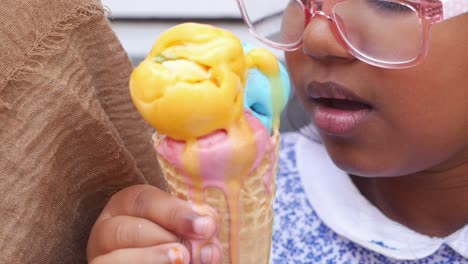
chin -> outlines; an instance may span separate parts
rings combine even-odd
[[[327,147],[327,150],[332,160],[337,167],[349,174],[364,177],[396,177],[409,174],[398,161],[391,161],[391,159],[379,155],[377,159],[375,154],[368,154],[360,153],[352,149],[348,151],[338,150]]]
[[[364,177],[389,177],[390,175],[386,169],[381,168],[377,168],[374,166],[362,166],[362,164],[357,164],[349,162],[344,161],[339,159],[335,159],[331,158],[337,167],[344,171],[348,174],[353,175]]]

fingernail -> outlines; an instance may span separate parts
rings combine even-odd
[[[213,253],[213,245],[208,245],[204,247],[201,250],[200,256],[202,264],[207,264],[211,263],[211,261]]]
[[[168,252],[168,256],[172,264],[183,264],[183,255],[180,249],[176,247],[172,247]]]
[[[199,235],[205,236],[207,237],[212,235],[214,231],[214,225],[215,225],[214,221],[211,217],[205,216],[203,217],[199,217],[194,220],[193,224],[194,232]]]

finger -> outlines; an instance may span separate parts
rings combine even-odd
[[[138,218],[130,216],[117,216],[98,222],[92,229],[88,245],[88,256],[92,258],[92,257],[105,254],[118,249],[127,248],[140,248],[176,242],[180,239],[174,235],[153,222],[143,218]]]
[[[194,211],[189,203],[167,193],[155,187],[148,185],[136,185],[123,190],[113,196],[97,221],[101,221],[119,215],[128,215],[136,217],[145,218],[156,223],[166,229],[178,235],[191,239],[206,239],[212,237],[215,233],[217,229],[217,221],[207,214],[203,215],[199,214]]]
[[[129,248],[116,250],[104,255],[94,258],[89,264],[126,264],[130,263],[147,264],[152,264],[156,263],[161,264],[188,264],[190,261],[190,255],[186,248],[180,244],[174,243],[152,247],[142,248]]]
[[[223,254],[222,250],[218,245],[214,244],[207,244],[202,247],[199,252],[192,252],[191,258],[194,263],[211,264],[217,264],[222,263],[223,259]]]

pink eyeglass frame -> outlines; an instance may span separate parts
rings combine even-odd
[[[468,12],[468,0],[387,0],[393,2],[400,3],[407,6],[418,13],[419,21],[421,25],[422,33],[422,40],[420,52],[415,58],[409,61],[399,62],[390,62],[374,59],[354,49],[350,43],[344,37],[336,23],[336,18],[333,10],[336,4],[345,0],[332,0],[322,9],[323,0],[317,3],[313,0],[308,2],[311,7],[305,6],[301,0],[294,0],[302,6],[305,13],[305,21],[304,30],[314,16],[321,16],[327,19],[331,23],[330,28],[333,34],[340,44],[347,48],[348,52],[356,58],[368,64],[379,67],[393,69],[409,68],[419,64],[427,54],[428,50],[428,46],[429,32],[432,25]],[[271,47],[285,51],[293,51],[299,49],[303,44],[303,35],[297,43],[287,44],[281,44],[270,40],[262,36],[255,31],[254,27],[247,14],[243,0],[236,0],[242,15],[244,22],[248,25],[250,33],[258,39]]]

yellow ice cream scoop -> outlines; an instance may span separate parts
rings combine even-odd
[[[229,32],[212,26],[193,23],[185,23],[174,27],[162,34],[147,57],[133,72],[130,79],[130,89],[133,102],[145,120],[151,124],[158,132],[179,140],[194,139],[219,129],[225,129],[235,120],[241,118],[243,111],[243,92],[247,70],[247,64],[242,45],[237,37]]]

